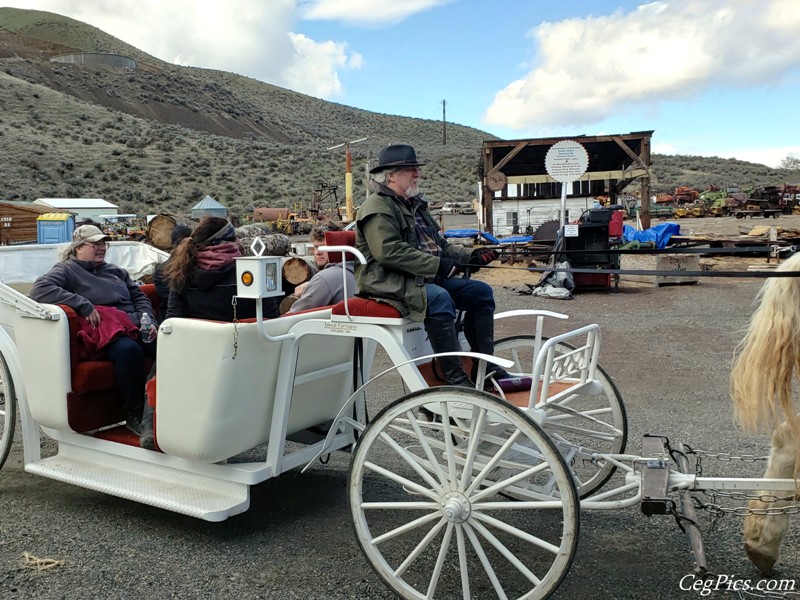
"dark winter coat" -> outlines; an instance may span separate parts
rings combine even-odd
[[[232,264],[222,269],[216,270],[197,269],[191,283],[182,293],[170,292],[166,317],[187,317],[232,322],[234,318],[232,299],[237,292],[236,265]],[[236,315],[237,320],[256,317],[255,301],[250,299],[237,298]],[[263,313],[265,318],[274,318],[280,316],[277,304],[272,298],[265,298],[263,302]]]
[[[355,272],[359,295],[380,299],[394,306],[404,315],[415,321],[424,321],[427,308],[427,298],[424,285],[426,280],[435,279],[441,258],[418,249],[420,245],[416,233],[414,216],[404,203],[382,185],[381,191],[372,193],[358,210],[356,233],[356,248],[363,254],[367,261],[366,265],[357,264]],[[442,251],[442,255],[464,263],[469,261],[471,249],[451,244],[442,236],[439,227],[427,209],[427,203],[423,201],[419,210]]]

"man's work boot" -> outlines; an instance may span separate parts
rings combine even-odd
[[[451,320],[446,320],[427,318],[424,323],[434,353],[453,352],[458,352],[462,350],[459,344],[455,329],[455,323]],[[467,387],[475,387],[465,373],[460,356],[446,356],[437,358],[436,360],[440,367],[446,384]]]
[[[472,351],[494,356],[494,336],[493,313],[489,312],[478,312],[468,311],[464,318],[464,333]],[[506,379],[512,377],[505,370],[495,364],[487,364],[487,378],[491,377],[496,380]],[[472,372],[472,379],[476,378],[478,365],[476,360],[473,365]]]

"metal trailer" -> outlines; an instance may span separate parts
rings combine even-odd
[[[691,520],[693,507],[686,495],[693,490],[780,490],[793,493],[794,480],[726,479],[704,477],[689,471],[684,452],[674,452],[662,438],[645,437],[641,456],[625,454],[628,421],[619,391],[598,364],[601,336],[598,325],[580,327],[547,339],[543,322],[567,316],[543,311],[513,311],[496,316],[531,320],[530,333],[497,342],[496,357],[464,352],[464,357],[479,361],[479,381],[490,364],[499,364],[527,384],[493,394],[477,389],[429,385],[425,371],[431,360],[422,326],[397,316],[370,313],[370,302],[354,300],[330,308],[256,322],[222,323],[172,318],[159,325],[156,430],[160,453],[71,428],[65,403],[70,384],[69,341],[62,307],[38,303],[0,283],[0,373],[3,394],[0,403],[0,465],[7,458],[18,416],[22,435],[25,471],[210,521],[220,521],[248,509],[250,487],[291,469],[307,467],[333,450],[351,450],[347,497],[356,538],[368,561],[387,586],[403,598],[462,597],[540,599],[549,597],[567,574],[577,549],[581,510],[615,510],[640,504],[646,514],[677,514]],[[239,260],[239,296],[255,298],[279,293],[278,258],[257,256]],[[397,372],[409,392],[367,420],[364,408],[365,391],[389,372]],[[294,435],[328,425],[326,437],[299,448],[286,444]],[[229,458],[266,444],[265,461],[231,462]],[[372,358],[380,345],[393,365],[372,377]],[[699,570],[705,567],[701,538],[688,526]],[[56,454],[42,456],[40,432],[57,443]],[[324,251],[349,251],[364,259],[352,248],[333,246]],[[604,489],[615,471],[622,472],[610,489]]]

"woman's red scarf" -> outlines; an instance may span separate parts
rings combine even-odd
[[[238,242],[233,241],[229,242],[225,242],[215,245],[206,247],[198,251],[197,256],[198,267],[205,270],[218,270],[226,267],[230,265],[234,262],[235,258],[241,256]]]

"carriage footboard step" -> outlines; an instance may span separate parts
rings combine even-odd
[[[58,454],[27,465],[25,471],[64,482],[209,521],[218,522],[248,509],[250,500],[249,485],[227,481],[162,465],[145,463],[134,459],[62,443]]]

